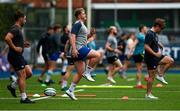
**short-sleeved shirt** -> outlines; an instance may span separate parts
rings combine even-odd
[[[65,45],[67,41],[68,39],[69,41],[69,34],[67,33],[65,33],[61,36],[60,41],[60,51],[63,52],[64,52]]]
[[[24,49],[24,40],[22,32],[22,30],[19,26],[15,25],[13,25],[10,29],[9,34],[10,32],[13,36],[12,40],[13,44],[17,47],[22,47],[20,48]],[[12,49],[11,48],[10,46],[9,51],[10,52],[18,54],[20,54],[16,52]]]
[[[60,41],[60,34],[58,33],[54,33],[54,34],[48,37],[48,42],[47,40],[48,47],[48,51],[46,52],[50,55],[54,53],[56,53],[60,51],[60,45],[59,47]]]
[[[91,49],[97,50],[96,45],[96,44],[95,40],[92,41],[87,44],[87,48],[88,47]]]
[[[159,51],[158,38],[157,34],[151,30],[149,30],[146,35],[145,40],[145,44],[149,45],[151,49],[155,52],[158,52]],[[150,59],[155,58],[157,57],[151,54],[145,50],[145,60],[152,60]]]
[[[138,39],[138,43],[135,48],[133,55],[143,54],[144,52],[144,47],[145,35],[142,33],[138,33],[136,37]]]
[[[42,33],[39,41],[38,40],[37,50],[38,54],[40,50],[40,46],[42,46],[42,53],[44,53],[45,54],[48,50],[48,45],[47,40],[48,42],[48,36],[49,38],[50,34],[46,32]]]
[[[76,36],[76,47],[78,51],[81,47],[88,45],[87,44],[87,36],[88,32],[86,27],[83,22],[79,21],[76,21],[73,26],[71,32],[71,34],[75,34]]]
[[[111,48],[113,49],[117,49],[117,41],[116,37],[112,36],[109,36],[107,40],[107,43],[109,43]],[[117,56],[116,55],[116,53],[111,51],[108,51],[107,49],[107,57]]]
[[[129,46],[129,45],[133,44],[134,40],[133,42],[133,39],[129,38],[126,42],[125,53],[125,55],[129,55],[128,54],[133,52],[128,52],[130,51]]]

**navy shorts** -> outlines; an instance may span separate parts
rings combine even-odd
[[[85,61],[87,56],[91,50],[91,49],[86,46],[81,47],[78,51],[80,53],[78,54],[78,58],[73,59],[75,60],[81,60]]]
[[[8,60],[9,62],[12,66],[15,71],[18,71],[24,69],[27,64],[27,62],[22,55],[23,54],[18,54],[13,52],[9,52],[8,55]]]
[[[147,69],[150,70],[155,70],[159,64],[159,62],[166,56],[163,55],[159,58],[155,57],[151,58],[146,58],[145,61],[146,65],[147,63]]]
[[[117,56],[113,56],[111,57],[107,57],[107,60],[109,64],[112,64],[119,59],[118,58]]]
[[[74,65],[74,59],[70,57],[67,57],[68,63],[68,65]]]
[[[142,63],[144,59],[144,54],[139,54],[137,55],[133,55],[133,59],[135,63]]]
[[[58,57],[59,59],[60,53],[61,52],[56,52],[54,53],[49,55],[49,60],[53,61],[57,61]]]

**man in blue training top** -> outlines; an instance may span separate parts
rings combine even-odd
[[[87,80],[88,78],[88,81],[91,75],[87,74],[86,76],[85,70],[86,66],[85,63],[86,59],[87,59],[91,60],[89,62],[88,70],[92,70],[92,69],[96,64],[99,60],[100,58],[100,54],[98,52],[87,47],[87,36],[88,32],[86,26],[85,27],[84,22],[86,21],[86,17],[85,10],[83,8],[79,8],[75,10],[75,16],[77,20],[74,24],[72,28],[71,33],[70,41],[71,47],[70,51],[73,58],[74,62],[77,72],[77,73],[74,77],[69,89],[66,92],[67,95],[73,100],[77,100],[77,99],[74,94],[74,90],[76,86],[79,82],[83,75]],[[92,79],[91,81],[93,81]]]
[[[136,86],[138,88],[144,88],[142,84],[141,83],[142,70],[142,66],[144,59],[144,47],[145,35],[147,32],[147,27],[145,25],[141,24],[139,27],[139,32],[136,36],[136,37],[138,41],[138,42],[135,47],[135,49],[133,53],[133,59],[136,65],[137,70],[137,74],[136,76],[137,80],[136,83],[137,81]]]

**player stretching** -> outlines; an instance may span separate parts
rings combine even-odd
[[[90,49],[86,46],[87,42],[87,29],[85,25],[84,26],[85,19],[86,21],[86,16],[85,12],[83,8],[79,8],[75,10],[75,16],[77,20],[74,24],[71,31],[70,43],[71,45],[71,54],[74,59],[74,63],[77,71],[77,73],[74,77],[69,89],[66,92],[67,95],[73,100],[77,100],[77,99],[74,94],[74,90],[76,86],[79,82],[83,75],[84,74],[86,65],[85,64],[86,59],[90,59],[88,68],[93,68],[99,60],[100,59],[100,55],[97,51]],[[85,74],[84,77],[87,77]],[[89,76],[91,76],[90,74]]]
[[[147,33],[145,38],[145,42],[144,46],[145,50],[145,61],[147,65],[147,68],[149,76],[147,83],[147,92],[145,96],[146,98],[153,99],[158,99],[158,97],[153,96],[152,93],[152,86],[155,76],[155,75],[157,71],[157,66],[159,65],[163,65],[164,67],[159,71],[160,75],[164,75],[165,72],[173,65],[174,61],[170,56],[166,56],[162,55],[160,50],[158,49],[161,48],[162,48],[158,41],[158,37],[157,34],[161,32],[164,29],[165,25],[165,20],[160,18],[156,18],[154,22],[153,27]],[[163,77],[160,79],[164,79]]]

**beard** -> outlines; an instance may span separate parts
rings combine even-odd
[[[117,32],[112,33],[115,35],[117,35]]]
[[[25,23],[21,23],[21,25],[20,23],[21,27],[23,27]]]

